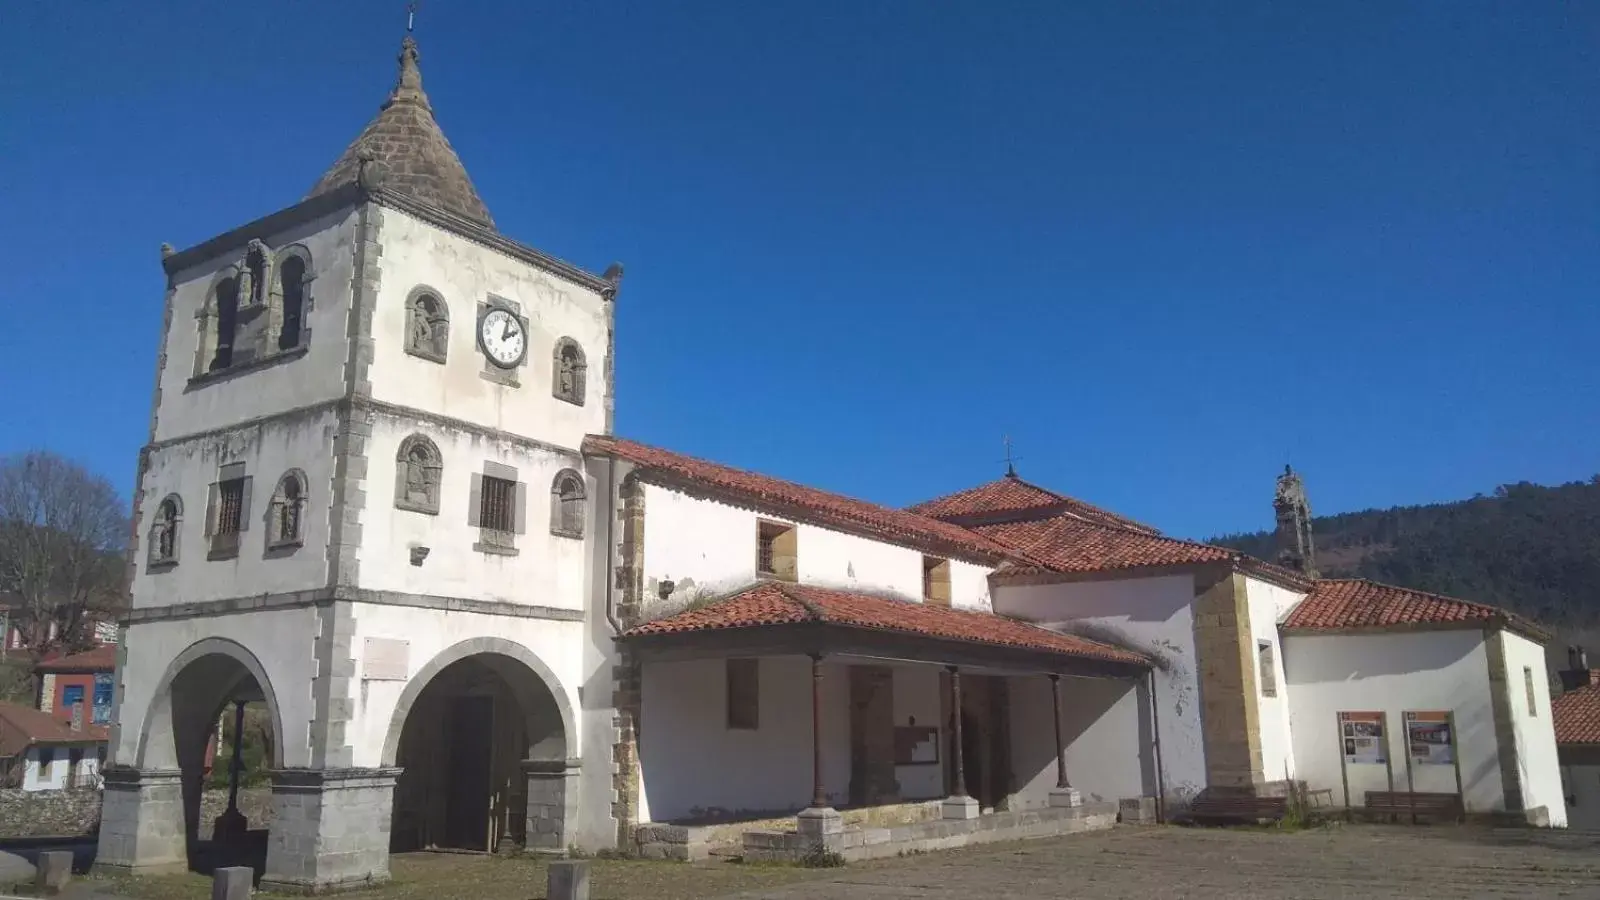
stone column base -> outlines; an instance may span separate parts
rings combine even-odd
[[[187,871],[187,841],[181,771],[113,766],[103,770],[104,790],[98,845],[94,869],[108,873],[153,874]]]
[[[301,893],[318,893],[360,888],[388,881],[393,789],[401,770],[397,768],[351,769],[297,769],[277,770],[272,773],[273,820],[270,829],[266,865],[260,887],[265,890]]]
[[[1052,789],[1049,796],[1049,806],[1059,808],[1073,808],[1083,805],[1083,799],[1081,793],[1078,789],[1070,787]]]
[[[981,812],[980,804],[975,798],[968,796],[953,796],[945,798],[941,806],[941,818],[946,819],[966,820],[978,818]]]
[[[551,760],[524,760],[521,765],[527,781],[527,804],[524,843],[525,850],[565,851],[571,842],[569,838],[577,816],[578,780],[582,760],[575,758]]]

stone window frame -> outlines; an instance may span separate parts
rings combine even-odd
[[[768,519],[757,519],[756,573],[759,579],[792,582],[798,582],[797,525]]]
[[[952,604],[951,577],[951,561],[945,558],[922,555],[922,598],[925,605],[949,608]]]
[[[1267,640],[1258,640],[1256,650],[1259,689],[1262,697],[1278,697],[1276,665],[1276,648],[1274,642]]]
[[[725,729],[732,731],[760,731],[760,659],[756,657],[733,657],[725,660],[724,677],[725,701]]]
[[[586,356],[581,345],[572,337],[562,337],[555,344],[552,354],[552,394],[556,399],[579,406],[586,405],[586,373],[587,369]],[[576,355],[573,376],[573,386],[570,392],[561,390],[561,379],[564,357],[569,349]]]
[[[233,344],[237,334],[238,278],[240,271],[238,265],[230,264],[217,271],[208,287],[206,298],[196,313],[198,337],[193,378],[203,378],[209,374],[227,371],[232,365],[231,359]],[[229,360],[227,364],[217,365],[218,354],[222,345],[220,332],[222,324],[221,295],[223,286],[230,282],[234,297],[233,325],[235,334],[229,336]]]
[[[405,300],[404,349],[407,354],[439,364],[447,363],[451,321],[449,305],[442,292],[426,284],[419,284],[408,293]],[[415,339],[416,320],[424,297],[431,298],[438,306],[432,321],[442,322],[443,334],[442,340],[430,328],[430,335],[437,346],[429,347],[420,346]]]
[[[527,484],[520,479],[516,468],[493,461],[485,460],[480,471],[472,474],[468,507],[468,526],[478,529],[478,539],[473,545],[473,550],[484,554],[515,556],[520,552],[516,545],[516,536],[526,533]],[[485,478],[511,483],[511,527],[510,531],[484,527]]]
[[[396,466],[394,504],[399,509],[432,515],[439,514],[442,478],[443,460],[437,445],[428,437],[420,433],[413,433],[401,441],[396,452]],[[422,448],[427,458],[421,464],[423,468],[423,485],[426,499],[422,501],[413,500],[410,495],[410,472],[412,449]]]
[[[315,277],[311,253],[304,245],[299,243],[289,245],[279,250],[273,259],[269,296],[269,314],[272,318],[269,325],[268,339],[271,343],[267,353],[289,353],[307,346],[310,339],[310,329],[307,323],[313,304],[311,287]],[[287,307],[285,286],[282,280],[286,263],[291,259],[297,260],[303,268],[300,283],[300,301],[299,320],[292,345],[284,346],[287,324]]]
[[[224,560],[237,558],[244,537],[249,527],[251,516],[252,477],[248,473],[244,462],[236,462],[220,466],[217,480],[209,485],[206,521],[206,532],[209,544],[208,560]],[[226,495],[229,485],[238,483],[238,508],[232,513],[237,516],[236,530],[223,530],[227,524],[222,519],[227,513]]]
[[[304,471],[294,467],[279,479],[268,509],[266,547],[269,556],[288,555],[303,545],[305,536],[306,524],[305,512],[308,499],[309,483]],[[289,504],[295,506],[295,533],[285,536],[280,526]]]
[[[170,493],[158,504],[148,533],[147,562],[147,572],[157,572],[169,570],[178,564],[181,545],[183,506],[181,497],[176,493]],[[161,546],[163,538],[171,535],[171,553],[163,553]]]
[[[587,506],[587,492],[583,476],[574,469],[569,468],[559,471],[551,483],[550,532],[554,535],[567,538],[582,539],[584,535]]]

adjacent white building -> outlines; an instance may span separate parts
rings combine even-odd
[[[1015,474],[902,511],[622,440],[613,434],[612,358],[621,266],[596,275],[501,235],[434,118],[410,37],[400,52],[397,82],[379,113],[299,203],[181,251],[163,250],[167,284],[148,443],[140,453],[131,611],[123,627],[98,865],[137,873],[184,866],[195,843],[235,827],[198,821],[206,738],[229,702],[262,702],[274,729],[274,804],[264,883],[299,890],[361,885],[386,877],[391,848],[496,849],[507,841],[552,851],[625,845],[643,823],[727,820],[938,799],[949,816],[1153,797],[1170,814],[1203,797],[1343,786],[1353,764],[1332,758],[1344,712],[1383,711],[1395,757],[1406,713],[1448,714],[1418,740],[1444,738],[1461,764],[1466,809],[1563,819],[1546,693],[1516,694],[1526,675],[1543,684],[1539,629],[1488,609],[1441,598],[1437,616],[1390,615],[1392,596],[1315,580],[1305,493],[1291,474],[1279,483],[1280,566],[1189,541],[1020,480]],[[1431,769],[1408,787],[1445,790]]]

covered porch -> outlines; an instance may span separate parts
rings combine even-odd
[[[801,585],[766,583],[698,609],[636,627],[623,637],[642,669],[639,733],[641,841],[691,844],[689,851],[656,854],[695,857],[696,836],[743,822],[770,833],[775,818],[793,823],[777,830],[802,835],[840,835],[919,827],[929,836],[943,833],[927,824],[1006,815],[1034,829],[1048,824],[1046,812],[1095,805],[1114,822],[1117,801],[1160,795],[1146,684],[1150,661],[1131,651],[991,614]],[[860,827],[847,830],[841,809]]]

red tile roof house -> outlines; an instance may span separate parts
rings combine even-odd
[[[81,718],[65,724],[46,713],[19,704],[0,702],[0,788],[19,789],[30,792],[97,786],[100,765],[105,755],[109,730],[103,725],[86,724]]]
[[[1562,779],[1571,827],[1589,830],[1600,829],[1600,669],[1590,668],[1587,653],[1582,647],[1568,647],[1568,667],[1559,673],[1562,691],[1551,704]]]
[[[41,661],[34,667],[39,676],[40,693],[37,704],[39,709],[56,717],[59,722],[70,723],[73,719],[73,706],[84,705],[84,718],[92,724],[109,726],[113,698],[117,648],[113,645],[102,645],[79,653],[54,655]]]

